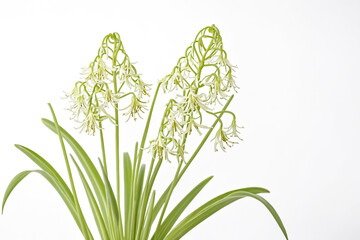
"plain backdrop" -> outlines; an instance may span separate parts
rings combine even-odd
[[[60,123],[81,143],[95,160],[99,155],[98,138],[79,133],[65,108],[69,105],[63,98],[65,91],[70,91],[79,77],[80,69],[92,61],[103,37],[110,32],[119,32],[127,52],[145,81],[154,84],[171,70],[201,28],[214,23],[220,30],[229,60],[238,66],[236,74],[240,90],[230,107],[238,117],[244,141],[226,152],[213,153],[213,142],[208,142],[175,191],[169,209],[196,184],[208,176],[215,176],[189,207],[186,214],[212,197],[234,188],[260,186],[269,189],[271,193],[262,195],[272,203],[283,220],[291,240],[360,240],[360,146],[360,87],[360,15],[360,2],[355,0],[259,1],[80,1],[21,0],[0,2],[0,127],[0,195],[4,193],[8,183],[19,171],[38,168],[35,164],[12,145],[18,143],[35,150],[50,162],[67,179],[66,170],[57,136],[50,132],[40,121],[41,117],[51,118],[47,103],[53,104]],[[33,174],[24,179],[9,198],[4,213],[0,218],[0,240],[83,239],[65,205],[52,187],[40,176]],[[182,239],[205,239],[280,240],[285,238],[265,207],[254,199],[242,199],[212,216]],[[121,124],[121,151],[133,152],[134,142],[140,139],[144,121],[130,122]],[[175,163],[165,164],[156,185],[160,192],[165,187],[176,167]],[[84,192],[78,191],[94,234],[98,238]],[[165,104],[165,100],[159,100],[159,110]],[[75,178],[78,188],[82,187],[79,179]],[[112,141],[112,135],[107,135],[108,142]]]

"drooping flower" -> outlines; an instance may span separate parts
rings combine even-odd
[[[136,120],[136,115],[141,118],[140,112],[144,113],[143,109],[147,110],[147,109],[144,102],[140,101],[135,95],[136,94],[132,94],[131,100],[130,104],[126,107],[119,110],[124,110],[128,109],[128,111],[122,114],[125,116],[128,116],[127,121],[132,117]]]
[[[151,141],[150,140],[150,144],[148,148],[152,155],[153,155],[156,153],[159,158],[163,158],[162,157],[166,160],[170,162],[169,154],[170,155],[176,155],[176,151],[173,150],[168,147],[168,139],[165,137],[164,136],[162,132],[160,131],[156,139]]]
[[[205,83],[209,88],[209,97],[210,103],[214,103],[217,102],[221,103],[220,100],[225,99],[226,99],[229,97],[226,93],[226,86],[224,86],[223,80],[219,75],[215,75],[209,83]]]
[[[135,92],[137,92],[137,97],[140,99],[142,99],[144,95],[149,96],[148,92],[150,89],[151,84],[147,84],[139,78],[137,81],[137,83],[135,87]]]
[[[92,80],[95,76],[93,74],[93,62],[91,62],[88,67],[82,67],[81,70],[80,75],[84,76],[82,78],[86,79],[87,80]]]
[[[205,93],[198,94],[192,89],[191,88],[187,96],[178,95],[181,99],[182,97],[182,103],[188,106],[187,108],[191,111],[194,112],[199,112],[200,110],[201,109],[205,111],[210,111],[211,109],[207,106],[206,97]]]
[[[229,71],[227,75],[226,74],[225,78],[227,82],[227,88],[229,92],[231,88],[232,89],[236,92],[238,91],[236,90],[240,88],[237,86],[234,78],[235,78],[231,73],[231,71]]]
[[[224,144],[225,144],[229,147],[233,147],[232,146],[237,143],[233,141],[230,141],[230,139],[227,133],[223,130],[222,126],[221,126],[216,133],[214,139],[213,137],[212,141],[215,140],[214,143],[214,149],[216,153],[218,150],[218,144],[223,151],[227,150]]]
[[[69,110],[71,110],[72,114],[71,120],[72,119],[78,119],[78,118],[80,114],[85,112],[86,110],[87,101],[86,97],[87,98],[86,94],[82,91],[81,92],[81,87],[78,86],[78,84],[76,84],[71,93],[67,94],[65,94],[70,100],[72,103],[72,105]]]
[[[231,64],[224,53],[222,51],[213,61],[213,63],[217,64],[221,66],[226,67],[232,70],[234,70],[235,67],[236,69],[236,66]]]
[[[136,80],[140,78],[140,76],[134,71],[133,66],[129,61],[125,61],[118,69],[119,73],[117,75],[118,80],[119,78],[120,84],[126,84],[129,89],[134,89],[136,85]]]
[[[240,128],[242,127],[240,127],[236,124],[236,120],[235,117],[234,117],[231,123],[228,128],[227,126],[225,129],[226,133],[231,137],[234,137],[240,139],[238,140],[242,140],[239,135],[240,133],[238,129]]]
[[[169,113],[166,117],[166,120],[164,124],[166,124],[166,128],[168,132],[171,139],[174,139],[176,136],[175,132],[180,137],[182,136],[184,132],[183,128],[184,122],[182,118],[182,114],[178,111],[176,111],[171,109],[170,108]]]
[[[97,60],[97,69],[94,74],[96,76],[96,80],[100,83],[102,83],[106,81],[107,80],[109,80],[109,76],[108,72],[112,71],[112,69],[107,66],[104,60],[100,57],[98,57]]]
[[[193,129],[194,129],[199,133],[197,134],[202,135],[201,130],[200,132],[200,128],[205,129],[209,129],[211,128],[205,125],[203,125],[197,122],[196,119],[191,116],[190,116],[188,121],[187,123],[186,132],[189,134],[191,134]]]
[[[114,108],[116,103],[117,104],[119,101],[120,93],[115,94],[111,89],[107,87],[103,92],[102,90],[102,95],[104,99],[107,103],[110,103]]]
[[[99,128],[98,123],[99,119],[99,115],[94,109],[90,109],[86,115],[86,116],[80,127],[80,132],[84,131],[83,130],[90,135],[94,135],[95,131],[95,129],[97,129]]]

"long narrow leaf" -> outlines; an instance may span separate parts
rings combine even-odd
[[[147,240],[149,236],[152,224],[151,220],[152,218],[152,212],[154,205],[155,195],[155,191],[153,191],[153,192],[150,199],[149,206],[146,216],[146,220],[144,228],[143,227],[141,235],[140,240]]]
[[[3,213],[5,204],[9,196],[13,190],[17,185],[20,182],[30,173],[33,171],[23,171],[18,174],[12,179],[7,188],[4,195],[2,205],[2,215]]]
[[[102,239],[104,240],[108,240],[109,239],[108,232],[104,223],[103,217],[101,213],[98,205],[90,187],[86,179],[79,166],[75,160],[72,155],[70,155],[77,169],[87,195],[90,206],[96,223],[100,234]]]
[[[221,209],[235,201],[242,198],[246,197],[250,197],[254,198],[258,200],[265,205],[272,215],[278,224],[287,240],[288,239],[286,231],[284,227],[280,218],[273,207],[263,198],[256,194],[249,191],[230,191],[233,193],[227,194],[223,194],[213,199],[194,211],[186,217],[176,226],[172,230],[165,238],[165,240],[175,240],[179,239],[196,226],[209,217]]]
[[[176,222],[177,220],[186,208],[198,194],[213,177],[213,176],[207,178],[201,182],[188,193],[176,206],[169,214],[158,229],[157,228],[152,238],[153,239],[163,239],[166,235],[171,229]]]
[[[135,238],[136,230],[137,219],[137,215],[139,214],[139,204],[143,186],[145,170],[145,166],[143,163],[139,171],[138,177],[136,182],[135,187],[133,191],[135,192],[131,220],[130,235],[130,239],[131,239]]]
[[[160,211],[165,202],[166,198],[167,195],[170,190],[171,185],[170,184],[166,190],[165,190],[161,196],[157,201],[157,202],[154,207],[152,217],[152,222],[153,222]]]
[[[152,188],[151,178],[156,157],[153,155],[148,172],[147,178],[144,183],[144,190],[141,196],[139,206],[139,212],[137,218],[137,226],[135,238],[136,239],[142,238],[141,237],[143,229],[143,225],[145,224],[146,216],[145,216],[148,203],[150,195]]]
[[[43,158],[38,154],[30,149],[18,144],[15,144],[16,149],[17,148],[30,158],[30,159],[42,169],[56,179],[56,180],[63,189],[69,198],[73,199],[73,197],[72,193],[67,185],[63,179],[59,174],[52,166],[52,165]]]
[[[120,239],[120,229],[118,228],[119,224],[119,211],[117,205],[116,199],[111,185],[106,172],[102,164],[100,158],[99,161],[102,171],[104,180],[105,188],[107,203],[107,208],[110,214],[109,215],[111,218],[112,230],[116,239]]]
[[[124,167],[124,196],[125,216],[125,229],[128,229],[128,225],[130,224],[131,209],[130,211],[131,192],[133,187],[132,186],[132,166],[129,154],[128,153],[124,153],[124,163],[123,161]]]
[[[5,193],[2,206],[4,208],[6,201],[13,190],[27,175],[33,172],[35,173],[39,173],[41,175],[51,184],[61,197],[68,208],[74,219],[80,230],[81,232],[81,225],[78,214],[75,207],[73,198],[72,194],[70,195],[65,191],[64,190],[64,186],[61,186],[61,183],[54,177],[50,174],[45,171],[41,170],[28,170],[20,173],[15,176],[8,186]],[[86,233],[82,232],[83,235],[86,236]]]
[[[75,153],[84,169],[94,189],[96,195],[99,202],[100,207],[104,215],[106,213],[106,209],[105,205],[106,201],[105,191],[105,187],[100,175],[93,163],[87,154],[78,142],[65,130],[59,125],[59,129],[63,137],[68,143],[71,147]],[[43,124],[55,133],[57,134],[57,130],[55,124],[51,121],[47,119],[42,119]]]
[[[85,239],[89,240],[93,240],[93,237],[91,232],[89,228],[88,227],[86,220],[83,215],[78,199],[72,175],[72,173],[67,154],[66,149],[62,135],[59,129],[59,127],[57,119],[54,111],[51,104],[49,102],[48,105],[52,114],[57,133],[58,137],[59,137],[60,143],[64,158],[67,169],[69,180],[74,199],[74,203],[78,214],[83,232],[87,232]]]
[[[72,200],[74,205],[75,204],[74,197],[72,193],[67,185],[63,179],[59,174],[52,166],[52,165],[43,158],[38,154],[30,149],[27,148],[18,144],[14,145],[26,155],[35,163],[47,173],[54,178],[58,185],[67,196],[67,198]],[[81,224],[81,229],[83,228],[86,230],[80,230],[83,232],[85,231],[87,236],[85,238],[91,237],[89,238],[92,239],[92,237],[91,233],[83,216],[81,211],[80,210],[78,215],[79,217],[78,221],[79,220]]]

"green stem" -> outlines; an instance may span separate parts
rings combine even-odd
[[[107,173],[107,163],[106,161],[105,146],[102,127],[102,122],[99,122],[100,134],[101,147],[102,151],[102,155],[104,168],[106,173]]]
[[[150,166],[149,171],[148,169],[148,174],[146,182],[143,193],[140,200],[140,207],[139,209],[140,213],[138,216],[138,225],[136,231],[136,238],[137,240],[139,236],[140,237],[143,223],[145,220],[145,213],[147,204],[151,189],[149,189],[150,179],[156,157],[156,152],[154,152]]]
[[[183,161],[180,161],[179,165],[178,166],[177,170],[175,174],[174,179],[172,182],[170,190],[167,195],[165,203],[161,214],[158,222],[157,229],[159,228],[162,222],[165,212],[171,196],[173,191],[175,187],[177,182],[177,178],[179,177],[179,174]]]
[[[213,130],[218,122],[219,122],[222,116],[225,112],[227,108],[231,102],[234,96],[235,95],[232,95],[224,106],[222,110],[219,115],[210,128],[195,151],[194,152],[181,171],[177,180],[176,185],[177,183],[183,175],[194,159],[205,143]]]
[[[153,111],[157,97],[159,89],[160,89],[161,84],[160,82],[157,86],[154,96],[149,113],[145,127],[141,142],[137,159],[134,160],[134,162],[136,166],[137,171],[136,171],[137,173],[141,163],[143,152],[145,143],[148,132],[151,119]]]
[[[48,103],[49,108],[50,108],[59,138],[63,154],[65,161],[69,179],[72,191],[74,197],[74,201],[76,209],[77,212],[80,219],[81,231],[82,231],[85,238],[86,239],[93,239],[93,238],[88,228],[82,213],[78,200],[77,194],[75,188],[71,170],[64,143],[63,139],[59,126],[55,113],[50,103]]]
[[[102,122],[100,121],[98,122],[99,124],[100,140],[101,144],[102,156],[104,168],[106,173],[107,173],[107,164],[106,159],[105,146],[103,132]],[[99,105],[97,97],[95,97],[97,105]]]
[[[157,97],[161,84],[162,83],[158,83],[152,102],[149,112],[149,113],[145,127],[140,145],[139,151],[136,158],[134,160],[132,178],[132,185],[135,186],[138,178],[139,169],[141,164],[142,157],[145,143],[148,132],[151,119],[153,111]],[[131,193],[131,202],[135,202],[135,191],[134,189]],[[131,216],[134,216],[135,212],[134,211],[133,206],[131,206]],[[135,226],[130,226],[130,230],[131,229]]]
[[[123,239],[123,227],[121,214],[120,199],[120,162],[119,141],[119,120],[118,103],[115,103],[115,146],[116,166],[116,179],[117,199],[117,205],[119,213],[119,225],[121,233],[120,234],[120,238]],[[114,45],[114,50],[113,57],[112,66],[114,69],[116,65],[117,55],[120,49],[120,46],[118,45],[118,41],[115,40]],[[114,94],[117,94],[118,92],[117,90],[116,71],[113,71],[113,76]]]

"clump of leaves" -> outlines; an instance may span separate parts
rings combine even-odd
[[[99,131],[101,155],[98,162],[90,158],[81,145],[64,129],[59,125],[51,104],[49,106],[54,120],[42,119],[43,124],[58,135],[67,169],[70,187],[49,162],[33,151],[21,145],[14,145],[30,158],[41,169],[24,171],[15,176],[8,186],[3,199],[2,211],[10,194],[20,181],[33,172],[41,174],[56,190],[68,208],[85,239],[89,240],[94,238],[85,218],[77,195],[72,171],[74,167],[79,175],[86,193],[101,239],[106,240],[170,240],[179,239],[192,229],[217,211],[241,198],[250,197],[264,204],[278,224],[287,240],[287,233],[280,218],[273,207],[259,194],[270,192],[263,188],[255,187],[238,189],[224,193],[208,201],[188,215],[179,220],[183,212],[193,200],[212,178],[211,176],[203,180],[184,196],[166,216],[166,210],[172,194],[178,183],[214,130],[214,150],[225,149],[232,146],[241,140],[236,114],[228,109],[237,89],[234,73],[236,67],[229,62],[218,27],[212,25],[202,29],[169,74],[162,78],[156,86],[140,145],[136,143],[133,158],[126,152],[120,158],[119,133],[120,116],[125,116],[126,120],[142,117],[147,109],[145,97],[149,97],[150,85],[144,82],[125,50],[118,33],[108,34],[103,40],[95,58],[82,72],[83,79],[75,83],[73,90],[66,95],[71,103],[72,118],[78,122],[80,130],[92,135]],[[112,186],[107,175],[112,170],[107,167],[103,122],[108,120],[114,124],[115,141],[116,183]],[[164,93],[176,92],[176,97],[170,97],[165,107],[157,135],[147,143],[147,137],[157,97],[161,88]],[[164,159],[169,162],[174,158],[178,166],[174,176],[170,180],[167,189],[157,197],[154,184]],[[186,151],[186,144],[189,138],[194,136],[194,131],[203,137],[198,146],[191,154]],[[142,163],[144,149],[151,153],[147,164]],[[231,121],[226,124],[222,118],[225,114],[231,116]],[[76,156],[67,153],[65,142],[69,145]],[[123,165],[123,179],[120,180],[120,165]],[[121,181],[125,189],[120,190]]]

